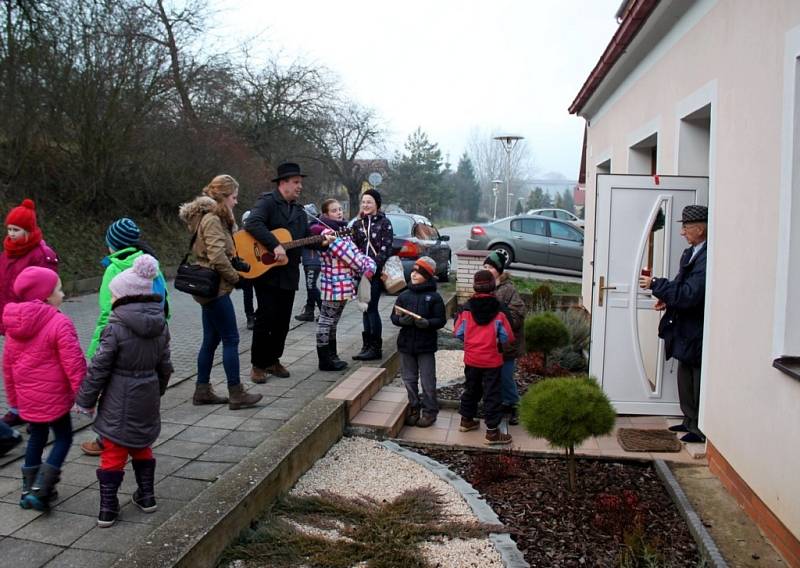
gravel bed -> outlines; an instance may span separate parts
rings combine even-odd
[[[452,520],[463,522],[477,521],[474,514],[458,492],[451,485],[423,467],[388,450],[376,441],[350,436],[341,440],[301,478],[290,492],[294,495],[313,495],[326,491],[349,497],[363,496],[390,501],[409,489],[428,486],[442,495],[445,511]],[[443,568],[503,568],[500,555],[488,539],[439,539],[425,545],[423,549],[431,565]]]
[[[452,469],[479,491],[503,522],[531,567],[559,568],[563,567],[616,566],[623,546],[623,532],[632,530],[634,517],[640,519],[645,540],[662,554],[662,562],[654,565],[665,568],[699,566],[700,558],[696,544],[678,511],[650,463],[578,460],[578,489],[574,494],[567,488],[565,460],[561,459],[515,456],[505,453],[474,452],[422,448],[415,451],[429,456]],[[613,501],[616,496],[633,496],[632,505],[615,508]]]

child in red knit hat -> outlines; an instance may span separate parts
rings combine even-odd
[[[14,283],[20,273],[29,266],[37,266],[47,268],[57,272],[58,268],[58,256],[45,242],[38,224],[34,202],[30,199],[24,199],[20,205],[11,209],[5,220],[7,235],[3,242],[3,250],[0,256],[0,335],[5,335],[5,328],[2,322],[2,314],[6,304],[19,300],[13,289]],[[1,418],[8,426],[16,426],[26,423],[19,416],[16,408],[12,408]]]

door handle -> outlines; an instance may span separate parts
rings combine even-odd
[[[615,286],[605,286],[605,277],[601,276],[599,280],[598,306],[602,308],[604,301],[605,290],[615,290],[618,288]]]
[[[558,246],[559,244],[558,242],[550,241],[549,244],[554,246]]]
[[[517,239],[523,239],[523,237],[521,236],[515,236],[512,238]]]

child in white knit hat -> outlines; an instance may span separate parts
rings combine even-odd
[[[158,274],[158,261],[150,255],[145,254],[135,259],[133,266],[114,277],[109,286],[112,297],[112,312],[76,400],[77,410],[91,414],[100,399],[94,429],[102,439],[103,448],[97,473],[101,496],[98,526],[105,527],[113,525],[119,514],[118,489],[123,480],[126,461],[130,454],[138,487],[131,500],[146,514],[157,510],[154,492],[155,461],[151,447],[160,433],[160,396],[164,394],[173,369],[170,359],[169,335],[160,294],[153,294],[153,281]]]

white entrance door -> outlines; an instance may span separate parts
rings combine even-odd
[[[680,233],[680,219],[683,208],[691,204],[707,205],[708,196],[708,178],[665,176],[610,175],[597,175],[597,198],[592,310],[590,373],[598,378],[618,412],[627,414],[680,415],[677,392],[677,360],[665,361],[663,342],[656,336],[661,313],[653,309],[656,299],[638,287],[638,280],[643,271],[650,271],[652,276],[673,278],[677,273],[682,252],[688,245]]]

